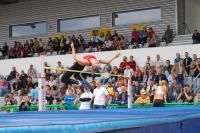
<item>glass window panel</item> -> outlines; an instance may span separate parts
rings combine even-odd
[[[61,32],[66,31],[70,31],[84,29],[95,28],[100,27],[100,16],[89,16],[91,17],[75,18],[73,19],[59,20],[59,29],[60,27],[59,31]]]
[[[43,23],[33,23],[21,25],[11,26],[11,33],[12,31],[11,35],[12,37],[23,36],[28,36],[32,35],[45,34],[46,32],[47,26],[46,22],[41,22]]]
[[[145,23],[152,22],[161,21],[162,17],[161,16],[161,8],[153,8],[155,9],[150,9],[135,11],[128,12],[114,13],[113,15],[114,25],[118,25],[133,24]]]

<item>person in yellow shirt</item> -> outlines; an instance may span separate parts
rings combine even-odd
[[[112,100],[115,94],[115,92],[114,87],[113,87],[111,82],[108,82],[108,85],[107,90],[110,96],[109,102],[107,103],[111,103]]]
[[[138,98],[135,102],[136,103],[143,104],[150,103],[150,97],[148,95],[147,91],[144,89],[143,88],[140,92],[140,96]]]

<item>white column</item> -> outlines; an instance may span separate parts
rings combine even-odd
[[[37,111],[44,111],[46,107],[45,108],[46,104],[46,100],[45,96],[46,98],[44,87],[43,88],[44,84],[45,81],[44,80],[45,75],[44,70],[44,55],[41,55],[41,66],[40,70],[41,74],[40,72],[38,79],[39,94],[39,110]]]

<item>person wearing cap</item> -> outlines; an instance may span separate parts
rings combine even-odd
[[[140,92],[140,95],[135,102],[135,103],[144,104],[150,103],[150,97],[148,95],[147,91],[144,89],[143,88]]]

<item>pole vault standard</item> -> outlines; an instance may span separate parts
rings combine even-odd
[[[41,61],[40,74],[38,80],[39,94],[39,111],[45,111],[46,109],[46,95],[44,85],[45,80],[44,82],[45,77],[44,68],[44,54],[41,54],[40,57],[41,57]]]
[[[132,84],[131,80],[132,74],[129,70],[129,75],[128,79],[129,77],[128,82],[128,86],[127,84],[128,90],[128,108],[132,108],[133,97],[132,88]]]

